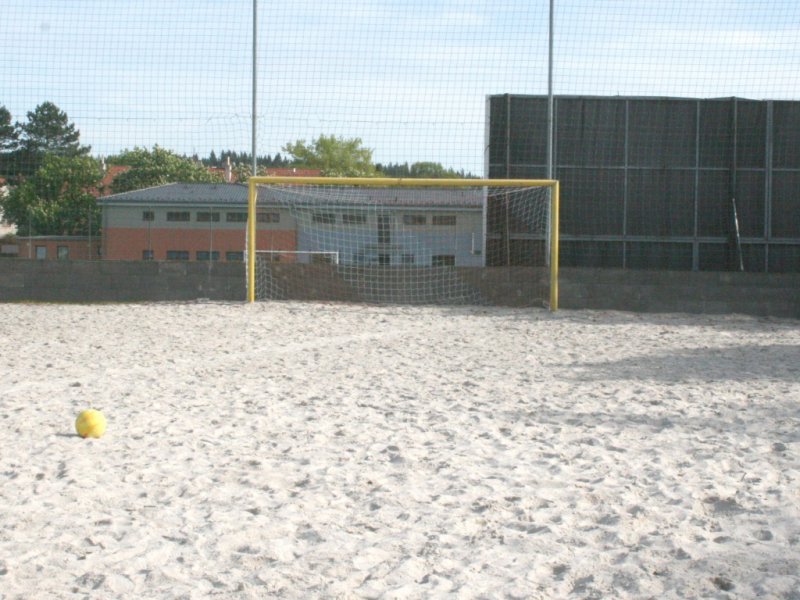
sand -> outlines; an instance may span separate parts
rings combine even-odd
[[[119,305],[1,305],[0,314],[0,598],[790,598],[800,598],[800,321],[734,316],[648,315],[593,311],[392,307],[291,303],[168,303]],[[74,417],[89,405],[105,412],[109,428],[103,439],[85,440],[74,434]]]

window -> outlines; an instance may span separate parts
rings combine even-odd
[[[455,266],[455,255],[434,255],[432,258],[432,266],[436,267],[439,266]]]
[[[312,218],[313,223],[329,224],[336,224],[336,217],[334,213],[313,213]]]
[[[226,254],[226,261],[237,262],[242,262],[244,259],[244,251],[227,251]]]
[[[226,222],[247,222],[248,216],[247,212],[226,212]]]
[[[276,212],[259,212],[257,215],[257,222],[262,223],[276,223],[280,222],[280,214]]]
[[[427,220],[425,215],[414,214],[410,215],[403,215],[403,224],[406,225],[417,226],[426,224]]]
[[[196,251],[196,260],[201,261],[219,261],[219,251]]]
[[[436,215],[432,217],[432,224],[435,226],[456,226],[456,215]]]
[[[402,254],[401,257],[401,263],[405,265],[415,264],[415,256],[412,254]]]
[[[167,221],[180,222],[186,222],[190,221],[190,211],[167,211]]]
[[[46,246],[37,246],[39,245],[35,246],[35,253],[36,259],[43,260],[47,258],[47,250]]]
[[[153,260],[154,258],[154,254],[153,250],[143,250],[142,253],[142,260]]]
[[[166,255],[167,260],[189,260],[189,251],[183,250],[167,250]]]
[[[69,259],[69,248],[66,246],[57,246],[57,258],[61,260]]]
[[[342,216],[342,220],[343,224],[365,224],[367,220],[365,214],[344,213]]]
[[[391,244],[392,217],[383,214],[378,216],[377,221],[377,238],[378,244],[386,245]]]
[[[142,214],[142,220],[151,222],[154,221],[154,211],[150,210],[144,210]]]
[[[220,222],[220,212],[199,211],[196,216],[196,220],[199,222]]]

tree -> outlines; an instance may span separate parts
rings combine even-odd
[[[17,124],[21,134],[18,163],[20,175],[28,176],[36,172],[47,154],[69,157],[87,156],[90,150],[90,146],[81,146],[80,141],[80,133],[72,122],[70,123],[67,114],[51,102],[43,102],[33,111],[27,113],[28,121],[22,124]]]
[[[19,135],[16,127],[11,122],[11,114],[5,106],[0,106],[0,152],[4,153],[12,151],[17,148]]]
[[[387,177],[412,178],[474,178],[477,176],[461,171],[457,171],[443,167],[439,162],[415,162],[409,166],[409,163],[389,163],[385,165],[377,163],[376,168]]]
[[[220,176],[209,172],[207,168],[199,162],[180,156],[168,150],[155,145],[151,151],[144,148],[136,148],[124,151],[119,155],[108,159],[109,164],[128,165],[131,169],[116,176],[111,185],[112,192],[117,193],[172,183],[208,183],[222,181]]]
[[[34,235],[77,235],[98,234],[100,222],[100,211],[92,191],[96,190],[102,178],[102,170],[99,161],[87,156],[63,156],[48,154],[44,158],[41,166],[32,176],[13,189],[6,197],[0,200],[0,207],[6,220],[16,225],[21,232],[29,232]]]
[[[410,169],[408,163],[391,163],[385,164],[377,163],[376,168],[380,173],[387,177],[400,178],[410,177]]]
[[[445,169],[440,163],[432,162],[416,162],[411,165],[410,170],[410,177],[415,178],[457,178],[458,176],[455,172],[449,169]]]
[[[12,174],[13,155],[18,148],[18,140],[19,136],[18,129],[11,122],[11,115],[5,106],[0,106],[0,176],[7,177]]]
[[[292,166],[315,169],[319,169],[324,176],[337,176],[370,177],[378,174],[375,166],[372,161],[372,150],[362,147],[362,140],[358,138],[345,138],[333,136],[321,135],[309,145],[303,140],[286,144],[282,150],[292,156]]]

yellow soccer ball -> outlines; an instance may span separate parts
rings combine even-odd
[[[77,433],[84,438],[90,437],[95,438],[99,438],[106,432],[106,420],[104,416],[99,410],[89,409],[80,413],[76,419],[75,426]]]

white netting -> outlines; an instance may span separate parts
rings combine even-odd
[[[256,236],[256,299],[283,299],[293,297],[389,303],[434,304],[472,304],[485,302],[487,294],[479,282],[492,267],[539,267],[541,272],[530,271],[535,282],[523,281],[519,294],[531,294],[523,304],[545,304],[549,296],[548,213],[550,189],[543,186],[519,187],[455,186],[451,187],[390,187],[292,184],[288,185],[258,185],[258,232]]]
[[[640,2],[616,0],[411,0],[308,2],[141,0],[136,2],[3,0],[0,24],[0,206],[11,237],[105,236],[96,197],[174,182],[244,181],[256,166],[260,176],[290,169],[321,176],[558,178],[565,198],[561,235],[564,267],[799,272],[800,260],[800,2],[785,0],[667,0]],[[486,244],[507,248],[531,241],[486,239]],[[214,249],[188,247],[191,258]]]

